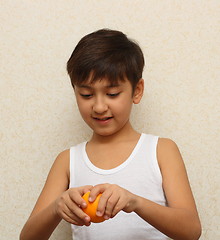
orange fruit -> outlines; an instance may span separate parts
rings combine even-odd
[[[102,215],[101,217],[96,215],[96,213],[98,205],[99,200],[101,196],[101,194],[98,195],[94,202],[89,202],[89,200],[88,200],[90,192],[85,193],[82,197],[86,202],[87,203],[87,207],[82,209],[91,219],[91,222],[97,223],[105,221],[104,217]]]

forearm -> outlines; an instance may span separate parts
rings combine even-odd
[[[50,236],[54,230],[61,220],[61,218],[57,215],[56,215],[54,210],[53,209],[53,204],[50,204],[49,206],[35,215],[31,216],[26,223],[21,232],[20,236],[20,240],[40,240],[38,239],[44,240],[48,240]]]
[[[192,213],[185,209],[179,209],[168,207],[162,206],[146,199],[138,197],[138,202],[137,207],[135,211],[139,216],[157,229],[162,232],[169,237],[176,240],[198,240],[201,233],[201,227],[196,213]]]

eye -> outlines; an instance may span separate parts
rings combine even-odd
[[[92,97],[92,94],[80,94],[81,97],[88,99]]]
[[[120,92],[116,93],[108,93],[107,95],[112,98],[119,96]]]

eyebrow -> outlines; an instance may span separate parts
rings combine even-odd
[[[118,87],[121,85],[117,84],[111,84],[103,87],[107,88],[111,88]],[[92,86],[88,85],[82,85],[84,84],[77,86],[80,88],[92,89]]]
[[[85,88],[90,89],[93,88],[88,85],[80,85],[77,87],[81,88]]]

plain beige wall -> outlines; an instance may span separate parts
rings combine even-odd
[[[219,182],[220,130],[220,76],[219,72],[220,60],[220,1],[179,0],[145,0],[105,0],[74,0],[40,0],[36,1],[14,0],[0,0],[0,7],[0,143],[1,166],[0,171],[0,233],[2,240],[17,239],[23,225],[28,217],[41,190],[51,165],[59,152],[90,137],[90,131],[83,123],[78,113],[72,89],[65,68],[66,62],[78,40],[87,33],[105,27],[121,30],[139,42],[145,54],[146,64],[144,73],[145,85],[145,95],[141,104],[135,107],[132,116],[133,125],[140,131],[171,138],[176,141],[183,155],[203,226],[202,240],[220,240]],[[67,240],[71,238],[68,224],[62,222],[51,238],[55,240]]]

